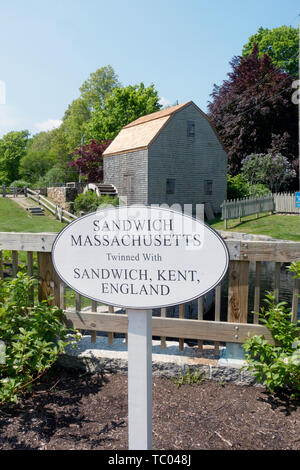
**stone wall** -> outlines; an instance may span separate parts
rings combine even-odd
[[[72,211],[72,204],[77,196],[79,191],[75,188],[59,187],[48,187],[47,190],[47,197],[50,199],[59,206],[68,211]]]
[[[160,341],[152,341],[152,370],[153,376],[174,377],[179,377],[189,369],[190,373],[198,372],[203,373],[207,379],[217,380],[219,382],[231,382],[237,385],[258,385],[254,376],[249,372],[241,368],[242,364],[236,367],[224,366],[220,366],[218,359],[214,355],[212,347],[204,345],[204,351],[199,351],[197,346],[192,347],[185,344],[184,351],[178,351],[178,342],[166,341],[166,348],[162,350],[160,346]],[[96,336],[96,343],[91,343],[91,337],[87,335],[82,337],[81,341],[74,346],[67,346],[65,353],[59,357],[59,363],[65,367],[84,370],[90,373],[116,373],[127,374],[128,366],[128,350],[123,338],[114,338],[114,345],[108,345],[106,337]]]

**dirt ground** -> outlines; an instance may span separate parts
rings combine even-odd
[[[300,450],[300,401],[292,400],[288,395],[272,396],[260,387],[221,384],[216,381],[206,380],[200,384],[177,386],[168,378],[153,378],[153,449],[158,450],[218,450]],[[23,450],[128,450],[127,407],[127,377],[119,374],[105,375],[92,375],[75,370],[69,370],[56,366],[35,386],[32,393],[22,397],[18,404],[0,405],[0,450]]]

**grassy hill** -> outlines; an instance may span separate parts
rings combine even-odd
[[[34,233],[43,232],[59,232],[67,225],[58,221],[53,217],[49,215],[41,216],[33,216],[27,211],[21,207],[11,199],[7,198],[0,198],[0,232],[30,232]]]

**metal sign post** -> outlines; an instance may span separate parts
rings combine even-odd
[[[151,310],[127,310],[128,316],[128,416],[129,438],[129,450],[150,450],[152,447],[152,314]]]

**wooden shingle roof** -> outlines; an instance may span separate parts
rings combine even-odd
[[[213,125],[209,120],[206,114],[197,107],[193,101],[190,101],[183,104],[170,107],[160,111],[147,115],[141,117],[125,126],[107,148],[103,153],[103,156],[108,156],[147,149],[159,133],[176,112],[180,111],[187,106],[192,105],[208,120],[225,151],[226,151],[221,140],[216,131]]]
[[[182,109],[188,105],[192,103],[192,101],[182,104],[173,106],[154,113],[149,114],[141,117],[125,126],[124,128],[127,128],[142,124],[146,122],[162,118],[163,117],[169,116],[173,114]]]
[[[174,106],[148,115],[143,116],[125,126],[120,132],[104,152],[102,156],[107,156],[141,150],[148,148],[153,140],[167,123],[173,114],[187,106],[193,102],[188,102],[183,104]]]

